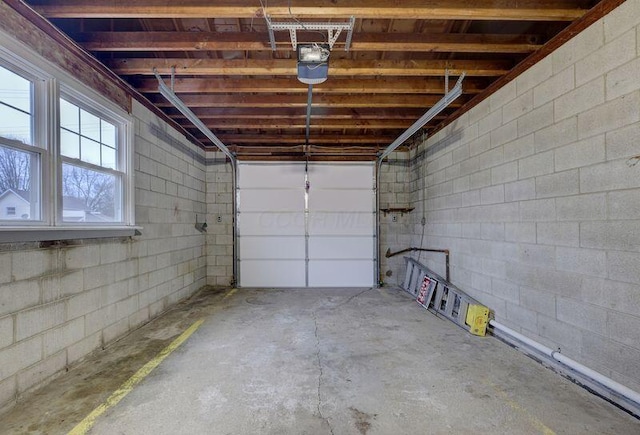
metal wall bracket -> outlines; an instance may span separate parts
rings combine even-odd
[[[331,50],[332,49],[343,30],[347,32],[345,48],[345,51],[349,51],[355,22],[355,18],[351,17],[349,22],[342,22],[338,23],[330,22],[302,22],[298,21],[292,22],[273,22],[269,15],[265,14],[265,19],[267,24],[271,48],[274,52],[276,49],[276,44],[274,31],[289,31],[292,47],[294,51],[297,49],[297,30],[308,31],[327,31],[327,40]]]

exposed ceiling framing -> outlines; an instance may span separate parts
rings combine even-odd
[[[92,0],[31,0],[26,2],[97,58],[208,147],[215,147],[159,94],[154,68],[166,79],[175,73],[175,93],[239,158],[304,157],[307,86],[296,79],[296,58],[288,32],[275,32],[276,50],[271,50],[265,12],[275,21],[340,22],[356,17],[351,45],[345,52],[346,31],[337,39],[330,56],[328,81],[314,87],[309,142],[312,154],[338,159],[370,159],[386,147],[445,94],[445,73],[449,74],[452,85],[462,72],[467,72],[462,96],[424,127],[426,133],[436,130],[494,90],[565,32],[592,10],[614,0],[484,0],[472,2],[465,0],[262,0],[180,0],[111,0],[103,3]],[[297,31],[297,42],[325,42],[327,32]]]

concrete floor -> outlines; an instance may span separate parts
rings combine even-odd
[[[242,289],[235,291],[205,291],[108,348],[36,392],[0,418],[0,433],[66,433],[110,395],[115,389],[197,319],[204,318],[205,322],[194,334],[120,402],[98,418],[91,434],[437,434],[485,432],[495,434],[640,434],[640,421],[557,375],[492,337],[473,337],[448,321],[438,318],[417,305],[404,292],[394,289],[324,289],[260,290]]]

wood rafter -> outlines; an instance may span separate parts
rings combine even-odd
[[[170,75],[174,66],[176,75],[246,76],[260,75],[281,76],[297,76],[297,67],[295,61],[287,59],[281,60],[229,60],[207,59],[115,59],[105,62],[113,71],[121,75],[152,75],[155,67],[161,74]],[[421,60],[398,61],[389,60],[381,61],[354,61],[339,59],[330,61],[329,66],[331,76],[375,76],[382,75],[405,76],[434,76],[443,77],[447,69],[451,75],[458,75],[465,71],[468,77],[478,76],[495,77],[505,74],[513,66],[512,62],[501,60]]]
[[[307,94],[308,87],[295,78],[178,78],[174,82],[174,92],[179,93],[233,94],[256,93],[274,93]],[[313,94],[439,94],[444,95],[444,80],[428,78],[405,78],[401,80],[394,77],[386,77],[382,78],[333,78],[321,84],[314,85]],[[137,89],[145,93],[153,93],[158,92],[158,81],[154,78],[134,81]],[[484,88],[479,82],[469,79],[463,91],[468,94],[477,94]]]
[[[576,1],[558,0],[482,0],[471,2],[464,0],[432,0],[427,2],[420,0],[404,0],[400,2],[391,2],[387,0],[298,0],[291,5],[285,0],[269,2],[266,12],[273,17],[289,17],[290,13],[298,18],[347,19],[352,16],[374,19],[401,19],[464,20],[469,19],[480,20],[571,21],[580,17],[587,11],[583,8],[576,6]],[[97,2],[93,0],[59,0],[54,3],[46,3],[36,6],[36,10],[48,18],[200,18],[204,17],[227,18],[261,18],[264,12],[259,2],[250,2],[239,0],[220,0],[213,2],[206,0],[183,0],[179,2],[171,0],[112,0],[108,2]]]
[[[76,38],[87,50],[96,52],[169,51],[187,52],[191,51],[246,50],[271,50],[267,33],[209,32],[97,32],[77,34]],[[530,34],[519,35],[507,34],[438,34],[360,33],[352,40],[351,51],[426,52],[491,53],[530,53],[540,48],[541,36]],[[291,42],[287,35],[276,33],[277,50],[291,51]],[[317,33],[299,32],[298,37],[299,41],[315,41],[318,37]],[[334,46],[334,51],[344,50],[344,41],[340,40]]]

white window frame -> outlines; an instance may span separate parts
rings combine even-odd
[[[34,52],[0,30],[0,65],[33,81],[33,146],[0,138],[0,144],[23,151],[39,154],[39,177],[36,181],[39,190],[40,212],[38,220],[15,221],[6,220],[0,221],[0,243],[7,242],[40,241],[127,236],[138,234],[139,228],[135,226],[133,154],[133,119],[130,114],[95,91],[74,79],[70,74],[45,60]],[[121,222],[89,223],[64,222],[62,215],[62,163],[66,161],[83,167],[109,173],[108,169],[64,157],[60,153],[60,131],[59,100],[61,96],[89,112],[115,125],[118,132],[117,142],[119,164],[117,172],[122,175],[121,198]]]

